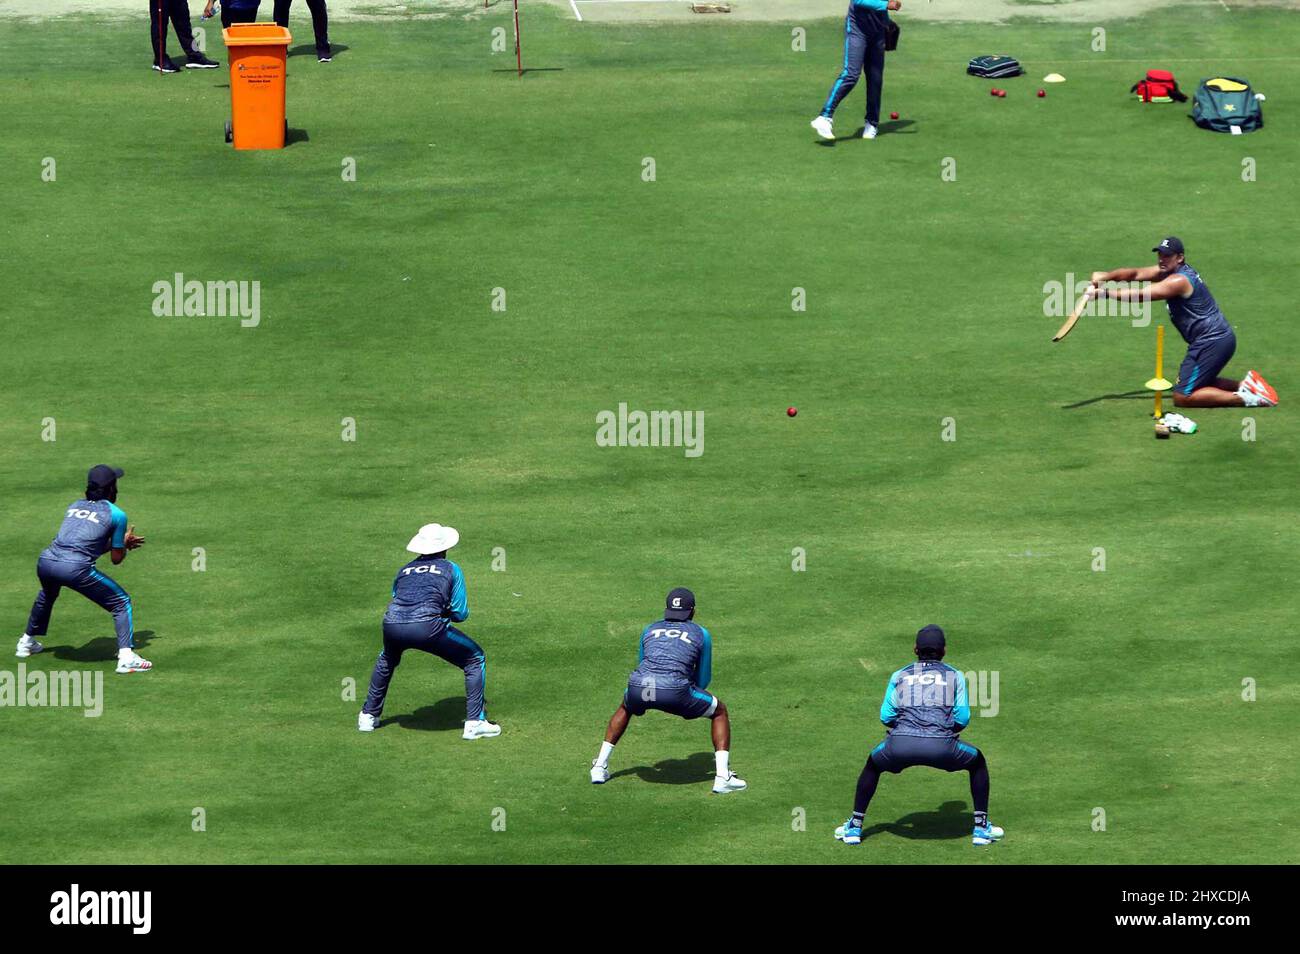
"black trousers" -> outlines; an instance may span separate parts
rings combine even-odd
[[[150,0],[151,41],[155,63],[161,63],[162,57],[166,55],[167,22],[170,21],[182,49],[187,56],[193,54],[193,33],[187,0]]]
[[[305,0],[312,16],[315,47],[318,54],[330,53],[330,45],[328,37],[328,20],[326,0]],[[274,21],[278,26],[287,27],[292,0],[275,0],[274,9]]]
[[[857,15],[850,13],[846,20],[845,37],[845,49],[842,69],[831,89],[821,113],[824,117],[831,117],[840,103],[855,87],[864,72],[867,80],[866,124],[878,127],[884,75],[887,18],[869,12]]]
[[[221,20],[223,28],[231,26],[234,23],[256,23],[257,9],[241,9],[229,10],[224,3],[221,6]]]

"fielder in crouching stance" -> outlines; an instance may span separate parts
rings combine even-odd
[[[32,607],[26,630],[16,646],[16,657],[25,658],[42,651],[44,646],[35,638],[46,634],[53,606],[63,588],[74,590],[110,612],[114,619],[118,650],[117,673],[124,674],[151,670],[152,664],[135,653],[133,647],[133,624],[131,599],[118,583],[96,569],[95,562],[104,552],[109,552],[114,565],[122,563],[128,552],[144,544],[144,539],[135,535],[125,513],[116,506],[118,479],[125,471],[98,464],[88,472],[85,496],[69,504],[57,536],[38,558],[37,573],[41,587]]]
[[[1198,272],[1186,263],[1184,245],[1179,238],[1170,235],[1151,250],[1157,254],[1156,266],[1117,269],[1092,273],[1089,293],[1092,297],[1131,301],[1141,300],[1145,296],[1151,300],[1165,300],[1172,323],[1189,345],[1173,393],[1176,407],[1269,407],[1278,404],[1278,394],[1256,371],[1250,370],[1242,380],[1218,377],[1236,350],[1235,334]],[[1106,289],[1107,281],[1152,283],[1148,288]]]
[[[970,715],[964,674],[941,661],[945,653],[945,637],[941,628],[931,624],[918,631],[914,650],[919,660],[891,674],[879,716],[888,731],[887,739],[872,750],[858,781],[853,812],[849,820],[835,830],[835,837],[849,845],[861,844],[864,817],[882,772],[898,773],[912,766],[927,766],[949,771],[968,770],[974,811],[973,845],[987,845],[1003,837],[1004,830],[988,823],[989,771],[983,754],[976,748],[959,741],[958,734],[968,726]]]
[[[867,99],[863,139],[875,139],[878,131],[889,19],[888,12],[901,9],[901,0],[851,0],[845,26],[845,48],[842,70],[833,85],[821,112],[810,124],[822,139],[834,139],[832,117],[839,104],[856,86],[865,65],[867,72]]]
[[[392,598],[383,617],[383,645],[372,675],[367,698],[358,718],[358,729],[366,733],[377,728],[391,678],[406,650],[413,649],[441,657],[464,671],[467,713],[462,737],[467,740],[500,735],[500,726],[488,720],[485,705],[485,655],[479,644],[449,623],[465,621],[469,615],[465,585],[460,567],[446,559],[446,551],[456,545],[460,536],[454,528],[431,524],[423,526],[407,545],[407,550],[420,555],[400,569],[393,585]]]
[[[696,598],[689,589],[677,588],[668,593],[664,618],[647,626],[641,636],[638,668],[630,675],[623,701],[611,718],[598,757],[593,760],[590,775],[593,784],[603,784],[609,780],[608,759],[628,726],[631,717],[656,709],[690,720],[701,717],[709,718],[715,753],[715,776],[712,792],[722,794],[744,790],[748,785],[729,769],[730,729],[728,711],[722,702],[704,690],[711,680],[711,636],[705,628],[693,622]]]

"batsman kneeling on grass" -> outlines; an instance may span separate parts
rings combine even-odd
[[[1276,406],[1278,394],[1256,371],[1250,370],[1242,380],[1219,377],[1236,350],[1235,334],[1198,272],[1186,263],[1184,245],[1178,237],[1169,236],[1151,250],[1159,256],[1157,265],[1093,272],[1088,298],[1111,298],[1122,301],[1161,300],[1166,302],[1171,321],[1189,346],[1173,392],[1175,406],[1183,408]],[[1105,282],[1150,282],[1149,287],[1106,289]]]

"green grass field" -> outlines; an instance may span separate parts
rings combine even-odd
[[[1300,683],[1295,667],[1297,364],[1292,297],[1299,30],[1293,12],[1199,7],[1109,25],[1109,53],[1091,53],[1087,25],[909,25],[887,72],[884,108],[903,114],[877,141],[818,145],[808,127],[840,65],[840,18],[808,23],[808,52],[790,51],[790,24],[579,25],[559,10],[527,9],[525,77],[488,45],[506,10],[464,20],[337,22],[335,63],[290,59],[289,119],[296,141],[279,153],[237,153],[222,143],[228,72],[152,74],[141,24],[93,19],[0,22],[6,129],[0,143],[5,386],[0,401],[3,608],[16,639],[36,590],[33,565],[94,462],[126,468],[119,502],[150,543],[113,573],[131,593],[147,676],[114,676],[110,617],[73,593],[61,598],[37,668],[106,673],[103,716],[67,709],[0,709],[0,802],[4,862],[1223,863],[1300,862],[1291,807],[1300,772],[1292,755]],[[1141,390],[1153,364],[1154,328],[1088,318],[1056,346],[1043,283],[1150,259],[1153,242],[1178,233],[1239,334],[1235,372],[1259,368],[1283,395],[1278,410],[1193,412],[1201,432],[1154,442]],[[947,628],[952,665],[1000,674],[998,715],[974,718],[966,739],[988,753],[1001,846],[971,848],[966,777],[919,769],[883,779],[860,850],[833,842],[869,747],[887,674],[909,660],[912,633],[928,621]],[[472,615],[465,627],[488,651],[490,712],[505,728],[499,740],[460,741],[462,678],[445,662],[409,656],[393,683],[380,732],[360,735],[344,680],[365,691],[391,581],[416,526],[434,520],[459,526]],[[672,585],[692,586],[715,641],[714,686],[733,712],[733,763],[751,790],[714,799],[707,725],[651,716],[633,723],[601,788],[586,773],[636,655],[636,639]],[[1140,107],[1126,93],[1149,65],[1173,68],[1184,88],[1224,71],[1268,94],[1263,131],[1239,138],[1197,131],[1182,106]],[[596,413],[629,407],[703,411],[706,452],[596,446]],[[188,278],[261,282],[261,320],[154,317],[152,283]],[[962,70],[971,54],[1009,49],[1029,68],[1001,102]],[[841,108],[838,132],[860,129],[861,88]],[[1038,101],[1039,77],[1054,70],[1069,78]],[[791,572],[793,548],[806,548],[807,572]],[[1166,375],[1183,355],[1173,333]]]

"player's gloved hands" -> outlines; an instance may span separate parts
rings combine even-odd
[[[134,532],[134,525],[130,526],[125,536],[124,542],[126,550],[133,550],[141,546],[146,542],[144,538],[136,535]]]
[[[1096,271],[1091,274],[1090,281],[1093,286],[1100,286],[1105,283],[1107,272]]]

